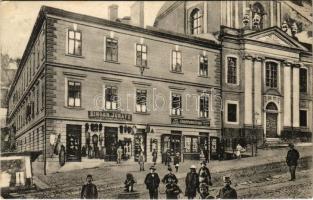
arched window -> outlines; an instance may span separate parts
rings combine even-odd
[[[263,29],[263,16],[265,15],[265,11],[263,5],[261,3],[257,2],[258,3],[253,4],[252,9],[252,26],[254,30],[259,30]]]
[[[271,102],[267,104],[266,109],[267,110],[273,111],[277,111],[278,110],[276,104],[272,102]]]
[[[266,86],[272,88],[277,88],[278,82],[278,64],[274,62],[266,62]]]
[[[201,32],[201,23],[202,25],[201,20],[202,16],[199,9],[195,8],[191,13],[190,17],[191,29],[191,34],[200,34]]]

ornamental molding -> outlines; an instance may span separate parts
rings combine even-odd
[[[269,102],[273,102],[277,104],[278,107],[280,107],[281,97],[272,95],[264,95],[264,108],[265,110],[266,106]]]

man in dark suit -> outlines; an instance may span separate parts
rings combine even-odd
[[[226,199],[237,199],[237,193],[235,189],[230,186],[231,184],[231,180],[229,176],[224,176],[223,179],[224,183],[224,187],[220,189],[218,196],[215,198]]]
[[[299,153],[295,148],[294,150],[294,146],[291,142],[289,145],[289,150],[287,154],[286,161],[287,165],[289,166],[289,170],[291,175],[291,179],[288,181],[294,181],[296,179],[295,174],[296,169],[298,160],[300,156]]]
[[[150,199],[158,199],[158,189],[160,181],[158,174],[154,171],[156,170],[154,166],[151,166],[150,169],[150,173],[148,173],[145,179],[145,183],[146,187],[149,191]]]
[[[197,173],[196,174],[196,169],[195,165],[192,165],[190,168],[190,172],[188,173],[187,174],[185,181],[186,186],[185,195],[186,197],[187,195],[188,199],[194,199],[196,197],[198,186],[199,188],[199,177]]]
[[[92,183],[93,179],[92,180],[92,175],[88,174],[86,180],[87,180],[87,184],[86,182],[82,187],[81,194],[81,199],[96,199],[98,198],[98,194],[96,185]]]

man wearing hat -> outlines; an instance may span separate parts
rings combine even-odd
[[[211,179],[211,175],[209,170],[206,166],[206,162],[204,160],[201,164],[201,168],[200,168],[198,173],[199,177],[199,182],[202,183],[204,182],[205,183],[209,185],[212,185]]]
[[[86,180],[87,184],[86,182],[82,187],[81,194],[81,199],[96,199],[98,198],[98,194],[96,185],[95,185],[92,183],[93,179],[92,180],[92,175],[88,174]]]
[[[287,146],[289,146],[289,150],[287,154],[286,161],[287,165],[288,165],[291,176],[291,177],[290,181],[294,181],[296,179],[295,174],[296,169],[298,160],[300,156],[298,151],[295,149],[293,144],[291,143]]]
[[[196,197],[197,190],[199,186],[199,178],[197,172],[196,174],[196,169],[195,165],[191,165],[190,170],[190,172],[188,172],[185,181],[186,185],[185,196],[189,197],[188,198],[188,199],[192,199]]]
[[[237,193],[235,189],[230,186],[231,184],[231,180],[229,176],[224,176],[223,179],[224,183],[224,187],[220,189],[219,193],[217,197],[217,198],[226,199],[237,199]]]
[[[206,183],[201,183],[199,187],[200,198],[203,199],[214,199],[214,197],[209,195],[209,191],[208,186]]]
[[[169,180],[173,180],[177,185],[178,180],[175,175],[174,173],[173,175],[172,169],[173,168],[169,167],[168,168],[169,173],[164,176],[162,180],[162,182],[165,184],[167,184],[171,181]]]
[[[156,170],[154,166],[151,166],[150,169],[150,173],[147,174],[145,179],[145,183],[146,187],[149,191],[150,199],[158,199],[158,189],[160,181],[159,177],[157,173],[155,173],[155,169]]]
[[[169,199],[178,199],[178,195],[182,192],[178,185],[177,184],[174,180],[175,179],[170,178],[169,177],[168,182],[166,185],[166,198]]]

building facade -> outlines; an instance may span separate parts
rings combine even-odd
[[[91,158],[102,158],[109,161],[115,160],[118,146],[122,147],[124,159],[136,160],[142,151],[147,162],[151,162],[154,149],[158,152],[158,162],[161,162],[163,153],[169,150],[172,155],[179,153],[182,159],[201,159],[204,149],[211,150],[213,157],[216,152],[216,138],[220,138],[221,122],[220,108],[221,104],[220,72],[220,45],[214,41],[138,27],[130,25],[69,12],[44,6],[40,12],[21,62],[14,84],[9,94],[8,122],[15,135],[17,151],[43,151],[43,156],[39,158],[48,173],[59,167],[59,156],[68,162]]]

